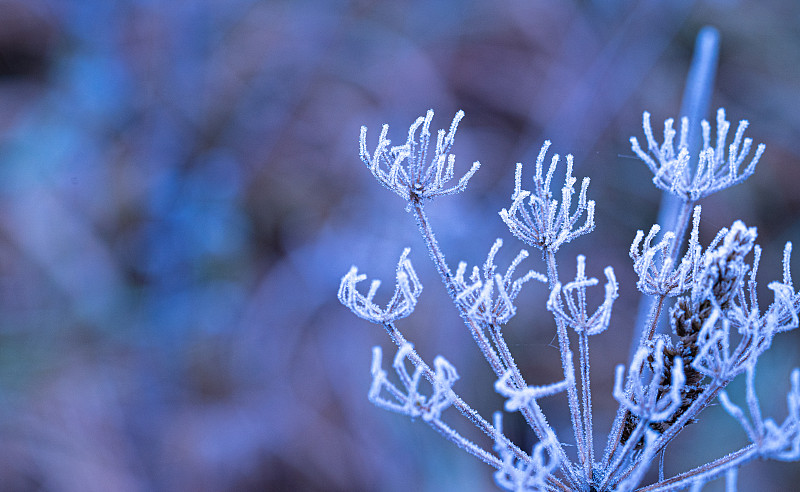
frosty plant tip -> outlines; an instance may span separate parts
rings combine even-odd
[[[765,149],[760,143],[746,166],[753,140],[743,137],[748,122],[741,122],[729,144],[729,124],[722,109],[717,111],[716,140],[712,141],[710,124],[701,123],[703,149],[691,156],[688,119],[682,118],[679,134],[667,119],[662,144],[655,143],[648,112],[643,114],[647,150],[631,137],[632,149],[653,172],[656,186],[683,199],[683,206],[669,224],[656,224],[635,234],[629,252],[639,291],[651,309],[641,325],[630,362],[601,377],[615,380],[612,394],[601,396],[618,407],[606,436],[597,435],[593,402],[589,338],[618,331],[612,312],[621,292],[612,267],[604,268],[605,282],[586,276],[588,257],[577,255],[574,278],[564,281],[558,267],[560,246],[593,232],[595,202],[588,197],[589,180],[573,177],[573,157],[568,155],[560,172],[557,153],[545,167],[550,141],[543,144],[530,178],[525,179],[525,166],[517,164],[511,203],[499,213],[511,233],[527,245],[541,249],[542,267],[517,274],[529,255],[524,248],[504,270],[494,263],[504,241],[495,239],[481,267],[459,262],[454,274],[424,209],[432,198],[464,191],[479,165],[476,161],[454,185],[455,157],[450,153],[463,112],[458,111],[448,131],[439,130],[434,151],[429,150],[433,110],[411,124],[405,145],[390,147],[388,125],[383,127],[374,152],[368,152],[365,127],[361,131],[359,155],[379,182],[406,200],[424,242],[455,308],[496,378],[493,390],[505,399],[504,411],[520,414],[538,441],[531,449],[522,449],[503,433],[501,410],[488,421],[458,395],[458,370],[441,355],[429,367],[398,327],[398,322],[412,314],[423,289],[406,247],[397,265],[394,293],[384,308],[373,302],[381,282],[374,280],[364,294],[357,285],[367,278],[354,267],[341,280],[338,299],[359,317],[383,326],[397,347],[390,371],[383,368],[382,348],[374,347],[369,399],[378,406],[418,420],[495,469],[494,478],[499,488],[516,491],[648,491],[697,490],[710,480],[725,479],[727,491],[736,490],[737,469],[756,458],[800,461],[800,368],[792,371],[785,418],[762,415],[755,366],[778,334],[798,327],[800,302],[790,271],[791,242],[783,249],[783,277],[768,284],[773,300],[766,308],[759,300],[757,276],[761,255],[756,229],[736,219],[705,246],[700,242],[701,198],[743,181],[752,174]],[[502,333],[515,314],[524,288],[541,288],[546,283],[550,295],[539,307],[555,332],[561,357],[557,380],[522,374],[514,357],[536,357],[523,346],[513,354]],[[719,458],[665,478],[663,463],[670,460],[669,445],[679,433],[706,417],[705,408],[719,403],[741,426],[749,443],[739,449],[719,449]],[[564,392],[571,428],[554,428],[539,402]],[[460,414],[486,435],[469,439],[446,422]],[[746,381],[746,402],[736,403],[724,389],[742,374]],[[654,461],[661,463],[656,477],[643,484]],[[601,454],[594,441],[602,437],[604,444]],[[527,329],[547,329],[539,322]]]
[[[698,155],[691,155],[688,144],[689,122],[687,117],[681,118],[680,132],[676,150],[675,143],[676,131],[673,127],[674,121],[671,117],[664,122],[664,142],[659,146],[654,136],[650,121],[650,113],[643,112],[643,127],[646,138],[648,152],[643,151],[636,137],[631,137],[632,150],[646,163],[654,174],[653,182],[658,187],[687,200],[695,201],[725,188],[742,182],[752,175],[759,160],[765,149],[765,144],[759,144],[749,164],[744,169],[740,168],[749,155],[753,142],[751,138],[742,138],[749,124],[747,120],[740,120],[732,142],[726,148],[730,122],[725,119],[725,110],[721,108],[717,111],[716,126],[716,141],[712,143],[710,124],[705,120],[701,121],[703,141],[703,146]]]
[[[375,151],[371,154],[367,151],[366,126],[361,126],[360,143],[360,157],[379,182],[406,200],[430,198],[457,193],[465,189],[469,180],[480,166],[480,162],[474,162],[469,172],[462,177],[457,184],[448,188],[447,184],[454,176],[455,155],[450,152],[460,120],[465,116],[462,110],[455,115],[448,132],[439,130],[433,155],[429,155],[430,127],[434,114],[433,110],[429,110],[425,117],[420,117],[410,126],[406,143],[399,146],[391,146],[391,140],[387,139],[388,125],[383,125]]]
[[[554,252],[563,244],[592,231],[594,227],[594,212],[595,202],[587,199],[587,190],[590,182],[589,178],[583,178],[579,195],[578,203],[574,212],[570,212],[576,179],[572,176],[573,158],[571,154],[566,156],[566,174],[561,194],[561,202],[554,198],[551,189],[551,183],[560,159],[558,153],[553,156],[545,176],[543,178],[543,164],[551,142],[546,140],[536,160],[533,191],[523,190],[522,185],[523,164],[517,163],[514,189],[511,206],[499,212],[501,217],[514,235],[527,244],[542,249],[546,248]],[[576,229],[576,224],[585,213],[585,223]]]

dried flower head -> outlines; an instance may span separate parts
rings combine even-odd
[[[373,280],[366,296],[357,291],[357,284],[368,277],[363,274],[358,274],[357,267],[353,266],[350,270],[341,280],[338,295],[340,302],[349,308],[353,313],[362,318],[378,324],[391,322],[406,317],[412,313],[422,290],[422,285],[408,257],[410,249],[406,248],[401,255],[396,272],[396,285],[395,292],[385,308],[381,308],[373,302],[374,297],[380,284],[380,280]]]
[[[688,140],[689,122],[687,117],[682,118],[677,150],[675,146],[676,131],[673,127],[674,121],[671,117],[664,122],[664,140],[661,146],[656,142],[650,122],[650,113],[643,112],[643,127],[647,142],[647,153],[642,149],[636,137],[630,139],[632,149],[648,166],[654,174],[653,182],[658,187],[688,201],[696,201],[715,192],[742,182],[752,175],[759,160],[765,149],[765,144],[759,144],[751,161],[743,170],[741,168],[752,147],[752,138],[742,138],[749,124],[747,120],[740,121],[732,143],[728,146],[726,156],[726,142],[730,124],[725,118],[725,111],[721,107],[717,112],[717,137],[715,143],[711,142],[710,125],[706,120],[702,121],[703,146],[698,155],[692,155]]]
[[[439,130],[433,156],[428,155],[430,139],[430,125],[434,114],[434,110],[429,110],[425,117],[420,117],[410,126],[406,143],[402,145],[391,147],[391,141],[387,138],[388,124],[383,125],[377,147],[371,156],[367,150],[366,137],[367,127],[362,125],[360,136],[360,157],[380,183],[400,196],[407,201],[433,198],[439,196],[458,193],[465,189],[469,180],[481,166],[479,162],[474,162],[471,168],[459,181],[455,186],[447,187],[447,183],[454,177],[455,155],[450,153],[454,140],[458,125],[464,115],[463,111],[458,111],[451,124],[449,131]],[[416,135],[421,126],[420,135]]]
[[[515,185],[510,208],[500,210],[500,216],[514,235],[527,244],[554,252],[562,245],[594,229],[594,214],[595,202],[587,199],[587,191],[590,181],[588,177],[583,179],[576,209],[571,213],[572,198],[575,193],[574,185],[577,179],[572,176],[573,157],[570,153],[566,158],[567,165],[564,185],[561,190],[561,202],[554,198],[550,189],[552,180],[559,160],[559,154],[554,154],[547,172],[543,177],[543,163],[551,142],[545,141],[536,160],[533,191],[522,190],[522,163],[517,164],[515,176]],[[576,224],[585,212],[586,218],[584,224],[576,229]]]

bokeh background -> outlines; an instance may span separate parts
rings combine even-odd
[[[639,298],[627,253],[636,229],[650,229],[661,200],[644,165],[632,157],[627,138],[640,134],[641,111],[650,110],[656,123],[677,113],[696,33],[706,23],[720,29],[722,45],[713,107],[725,106],[730,120],[751,119],[750,136],[768,146],[757,172],[747,183],[706,200],[701,234],[706,241],[736,217],[758,226],[764,253],[760,274],[763,286],[780,275],[780,256],[785,240],[800,241],[800,3],[793,0],[706,1],[474,0],[331,1],[275,0],[1,0],[0,5],[0,491],[327,491],[492,490],[491,469],[447,443],[425,425],[373,407],[366,399],[372,345],[393,349],[383,330],[351,315],[335,300],[339,279],[352,264],[383,281],[387,299],[398,255],[406,245],[426,287],[416,313],[399,325],[427,360],[441,353],[460,370],[458,392],[488,417],[501,406],[489,371],[449,302],[401,200],[377,184],[358,159],[358,127],[368,125],[371,146],[387,121],[394,141],[403,141],[409,124],[430,107],[437,111],[434,128],[447,127],[457,108],[466,111],[454,148],[462,172],[476,159],[484,164],[465,193],[430,203],[431,220],[450,262],[481,263],[496,236],[507,241],[500,258],[511,259],[521,245],[504,228],[496,212],[509,203],[516,161],[532,163],[544,138],[552,139],[554,152],[575,154],[577,176],[591,176],[590,196],[597,201],[597,230],[561,250],[561,273],[570,279],[576,253],[588,254],[588,273],[602,278],[602,267],[613,265],[622,285],[610,330],[593,342],[597,436],[603,436],[611,423],[613,366],[626,360]],[[528,285],[506,335],[529,381],[541,384],[558,380],[558,355],[544,286]],[[665,472],[677,473],[743,445],[742,430],[716,406],[671,446],[665,457]],[[764,413],[784,419],[789,370],[800,363],[797,334],[783,334],[759,367]],[[742,490],[791,490],[800,478],[800,464],[753,463],[741,473]],[[547,402],[553,424],[569,436],[564,400]],[[530,435],[510,417],[506,427],[521,445],[532,447]],[[451,409],[454,426],[475,437]],[[533,253],[528,268],[545,268]]]

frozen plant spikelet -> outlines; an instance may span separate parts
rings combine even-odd
[[[508,448],[507,444],[500,439],[502,435],[502,415],[499,411],[494,416],[495,427],[497,431],[495,442],[495,450],[500,456],[502,460],[502,467],[495,472],[495,481],[502,489],[516,492],[537,491],[543,491],[552,490],[547,481],[559,465],[559,454],[552,450],[560,445],[554,436],[550,435],[535,445],[531,454],[529,460],[518,459]]]
[[[455,186],[447,187],[447,183],[454,177],[455,155],[450,153],[459,122],[464,116],[463,111],[458,111],[451,124],[449,131],[439,130],[435,150],[427,164],[430,139],[430,125],[434,114],[433,110],[429,110],[425,117],[420,117],[410,126],[406,143],[402,145],[391,147],[391,141],[387,138],[388,124],[383,125],[377,147],[371,156],[367,150],[366,137],[367,127],[362,125],[360,135],[360,157],[378,181],[407,201],[427,199],[460,192],[465,189],[469,180],[481,166],[477,160]],[[421,128],[420,133],[417,138],[417,130]]]
[[[385,308],[381,308],[374,303],[373,299],[380,284],[380,280],[373,280],[366,296],[357,291],[357,284],[361,281],[366,279],[366,275],[359,273],[354,265],[341,280],[338,295],[340,302],[349,308],[353,313],[362,318],[377,324],[388,323],[409,316],[413,311],[422,290],[422,285],[410,261],[407,257],[411,248],[405,248],[398,263],[396,273],[396,290]]]
[[[369,394],[370,401],[380,407],[416,418],[421,416],[425,421],[438,421],[442,411],[451,405],[456,395],[452,391],[452,386],[458,378],[456,370],[448,361],[441,356],[437,356],[434,362],[435,371],[432,382],[433,390],[431,397],[426,397],[419,392],[419,385],[424,369],[420,366],[416,367],[413,375],[409,374],[405,362],[406,357],[412,352],[413,348],[412,344],[406,343],[400,347],[394,359],[393,367],[404,387],[403,391],[388,380],[386,371],[381,368],[382,352],[380,347],[373,347],[372,375],[373,379]],[[384,397],[384,393],[388,394],[392,399]]]
[[[648,112],[643,113],[643,127],[647,142],[647,153],[642,149],[636,137],[630,137],[632,151],[647,164],[654,175],[653,181],[656,186],[685,200],[693,202],[718,191],[742,182],[752,175],[759,160],[765,149],[765,144],[759,144],[749,164],[742,170],[742,165],[750,152],[753,142],[751,138],[744,138],[744,133],[749,124],[747,120],[740,121],[731,144],[725,149],[730,123],[725,118],[725,111],[721,107],[717,112],[717,131],[716,140],[712,147],[710,125],[705,119],[701,122],[703,137],[703,146],[698,155],[691,155],[688,145],[688,131],[689,121],[687,117],[681,118],[681,126],[677,150],[675,146],[676,131],[673,127],[674,119],[666,119],[664,126],[664,142],[660,147],[654,137]],[[697,164],[692,167],[692,160]]]
[[[749,307],[745,302],[743,281],[728,281],[727,284],[737,286],[732,293],[725,289],[707,289],[719,296],[724,295],[730,302],[723,300],[726,305],[724,312],[720,307],[724,303],[716,301],[712,306],[710,314],[695,318],[694,325],[700,319],[704,320],[701,329],[693,335],[680,326],[687,326],[684,315],[676,311],[681,322],[676,324],[695,349],[690,367],[708,377],[731,379],[745,370],[758,359],[763,352],[768,349],[775,334],[796,328],[799,323],[797,311],[800,294],[795,292],[788,269],[788,260],[792,245],[788,244],[784,252],[784,275],[783,282],[773,281],[767,287],[774,292],[774,301],[762,316],[758,309],[758,303],[755,297],[755,274],[757,262],[751,272],[751,301]],[[730,333],[734,327],[741,336],[737,347],[731,351],[730,342]],[[743,277],[746,270],[740,266],[736,277]],[[724,262],[736,266],[735,262],[728,258]],[[715,284],[726,284],[716,280]]]
[[[586,297],[586,288],[599,284],[598,278],[585,278],[585,256],[579,255],[577,259],[577,271],[575,279],[563,286],[559,282],[554,286],[549,297],[546,307],[578,332],[584,332],[588,335],[595,335],[603,332],[608,327],[614,302],[618,296],[618,285],[612,267],[607,267],[604,271],[607,281],[605,288],[605,297],[603,302],[590,317],[587,312]],[[560,298],[564,299],[569,312],[565,312]]]
[[[566,157],[567,166],[565,180],[562,189],[560,206],[550,190],[552,179],[559,161],[559,154],[553,156],[546,174],[543,178],[543,164],[550,143],[548,139],[542,147],[536,161],[533,191],[522,190],[522,163],[517,164],[515,175],[515,187],[512,196],[512,205],[507,209],[502,209],[499,214],[508,227],[511,233],[524,242],[543,250],[546,249],[554,253],[562,245],[594,229],[594,214],[595,202],[587,199],[587,191],[590,181],[588,177],[583,179],[575,212],[570,212],[576,179],[572,176],[573,158],[571,154]],[[582,226],[575,228],[578,221],[585,212],[586,218]]]
[[[492,246],[483,267],[483,278],[479,269],[475,266],[469,279],[464,279],[467,266],[465,262],[460,263],[453,279],[457,294],[456,301],[464,310],[466,314],[476,320],[484,323],[501,325],[506,323],[516,314],[516,308],[513,303],[520,292],[524,284],[530,280],[537,280],[547,283],[547,278],[543,275],[532,270],[517,279],[512,279],[516,268],[528,255],[527,250],[522,250],[512,262],[504,275],[497,274],[494,259],[503,243],[499,237]],[[497,292],[495,299],[495,285]]]
[[[643,231],[639,230],[631,246],[629,254],[633,262],[634,271],[640,276],[636,286],[642,293],[650,295],[675,296],[683,294],[691,285],[702,263],[701,247],[699,243],[699,235],[700,205],[694,208],[693,225],[687,250],[676,269],[670,255],[670,250],[674,247],[675,235],[671,232],[667,232],[657,244],[652,244],[660,229],[658,224],[654,224],[645,238]]]
[[[788,416],[780,426],[771,418],[763,420],[755,388],[755,363],[748,366],[746,382],[747,402],[750,415],[750,421],[745,415],[743,410],[732,402],[725,391],[720,392],[719,399],[726,411],[739,422],[747,434],[749,439],[756,445],[758,452],[762,457],[784,461],[795,461],[800,459],[800,368],[795,368],[791,375],[791,388],[787,396]]]
[[[757,234],[755,227],[748,228],[742,221],[738,220],[733,223],[730,229],[723,229],[718,236],[724,232],[722,243],[715,247],[710,247],[704,256],[702,270],[693,286],[692,297],[696,302],[701,299],[714,299],[719,306],[725,308],[743,285],[745,277],[750,267],[744,259],[754,247]]]

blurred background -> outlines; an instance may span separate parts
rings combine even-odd
[[[378,409],[367,401],[372,345],[384,346],[385,366],[394,351],[383,329],[353,316],[335,300],[339,280],[352,264],[385,284],[378,298],[388,299],[399,253],[406,246],[426,288],[415,314],[398,325],[428,362],[441,353],[457,367],[462,378],[454,388],[487,417],[502,406],[487,367],[451,305],[400,198],[377,184],[358,158],[359,126],[367,124],[370,148],[385,122],[395,142],[403,142],[410,123],[429,108],[437,110],[433,128],[446,128],[458,108],[467,112],[456,139],[457,173],[479,159],[483,165],[464,194],[433,201],[427,209],[449,262],[482,263],[496,236],[505,239],[501,265],[522,247],[505,229],[496,212],[510,203],[515,162],[533,163],[544,138],[553,140],[552,152],[575,154],[575,175],[591,177],[590,197],[597,201],[596,231],[562,248],[561,276],[572,278],[577,254],[587,253],[587,273],[601,278],[604,266],[612,265],[622,286],[610,329],[592,344],[597,448],[601,448],[615,408],[610,392],[614,366],[626,360],[639,298],[628,254],[631,239],[655,221],[660,197],[644,164],[632,158],[628,137],[641,135],[641,112],[648,109],[657,123],[677,114],[696,34],[707,23],[720,29],[722,44],[713,107],[725,106],[729,120],[750,119],[748,135],[768,146],[757,172],[748,182],[704,201],[703,241],[737,218],[760,228],[762,303],[771,299],[765,284],[778,277],[784,241],[800,241],[800,3],[790,0],[741,1],[503,0],[304,1],[300,0],[0,0],[0,491],[492,491],[491,469],[447,442],[422,423]],[[544,309],[546,287],[530,284],[521,294],[519,314],[506,328],[508,341],[531,385],[560,379],[552,318]],[[680,436],[665,455],[665,472],[673,475],[738,448],[746,441],[739,426],[717,406]],[[798,335],[782,334],[759,366],[763,412],[783,421],[791,368],[800,365]],[[799,464],[757,463],[740,473],[741,490],[790,490],[800,477]],[[554,396],[545,409],[562,436],[570,435],[565,402]],[[535,444],[521,426],[508,416],[507,431],[526,449]],[[453,426],[491,448],[450,410]],[[544,266],[535,252],[524,266],[542,271]],[[742,385],[733,384],[731,393],[742,402]]]

